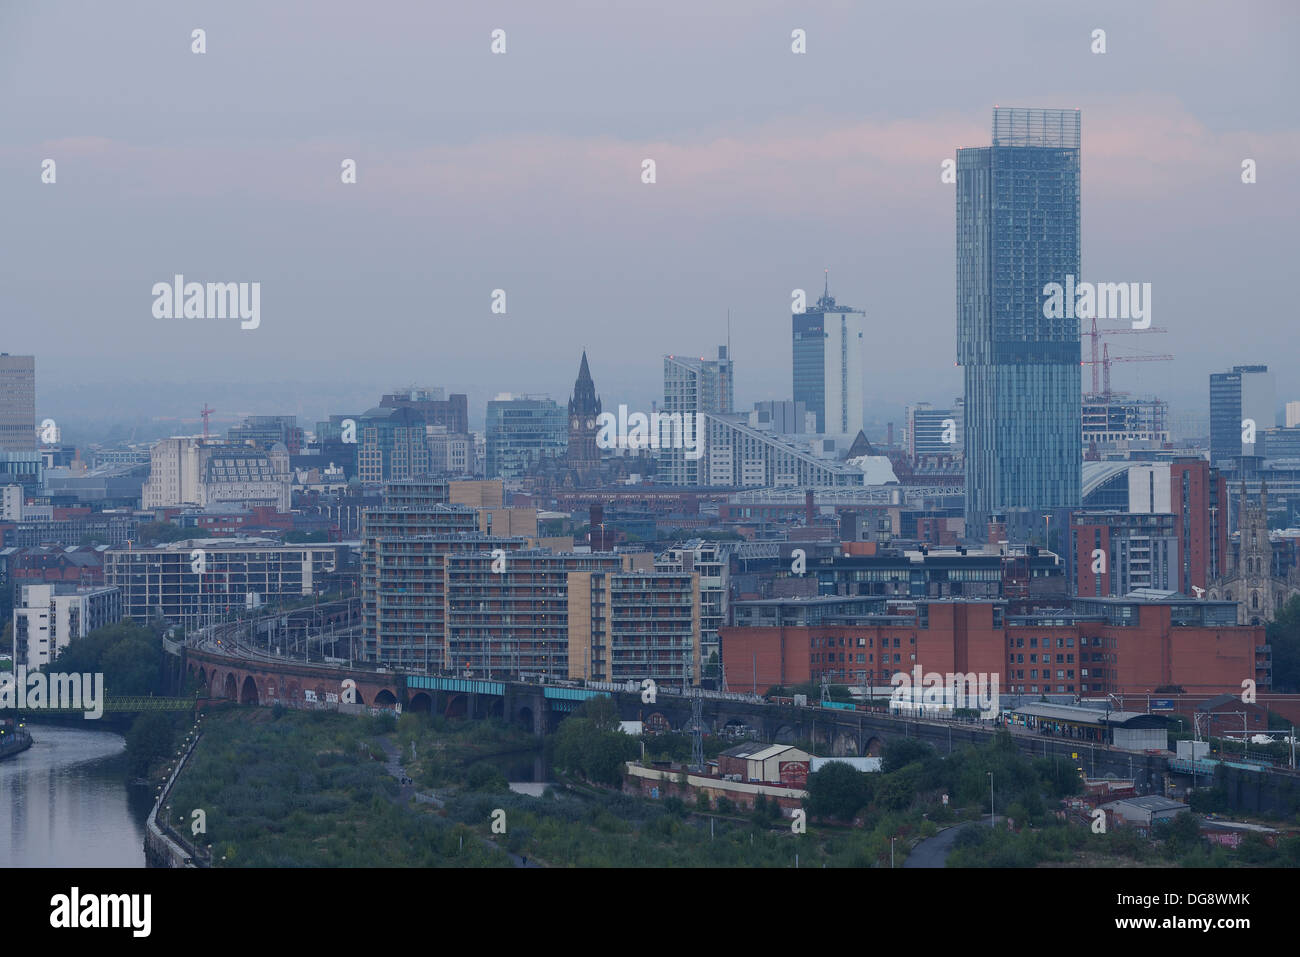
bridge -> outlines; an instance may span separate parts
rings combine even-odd
[[[387,709],[470,718],[495,717],[521,726],[540,736],[552,731],[585,700],[597,696],[610,696],[622,720],[641,721],[651,730],[687,730],[692,724],[693,696],[660,684],[653,702],[643,701],[640,685],[550,680],[523,681],[438,674],[403,673],[336,659],[312,661],[282,657],[249,648],[229,636],[219,640],[210,634],[177,649],[183,667],[208,689],[208,697],[248,705],[282,705],[299,708]],[[702,732],[712,735],[743,731],[771,743],[811,742],[817,753],[829,756],[880,755],[888,741],[904,736],[926,742],[942,754],[989,741],[998,728],[993,722],[931,719],[831,706],[774,703],[753,695],[703,692],[701,706]],[[1130,752],[1100,744],[1012,729],[1013,742],[1024,755],[1071,763],[1089,777],[1133,778],[1140,793],[1162,793],[1170,775],[1183,773],[1169,753]],[[1232,806],[1245,810],[1284,808],[1300,789],[1300,775],[1285,769],[1227,768]]]
[[[136,713],[158,711],[198,711],[205,700],[200,697],[165,697],[137,695],[139,696],[106,696],[102,704],[102,713]],[[42,714],[85,714],[88,708],[57,707],[24,708],[25,711]]]

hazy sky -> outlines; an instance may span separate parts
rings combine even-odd
[[[940,182],[941,163],[959,147],[987,145],[993,105],[1082,109],[1083,278],[1152,283],[1153,322],[1169,334],[1111,338],[1111,353],[1174,353],[1177,361],[1114,366],[1115,388],[1163,394],[1178,411],[1206,408],[1209,372],[1261,361],[1276,369],[1279,401],[1300,398],[1300,359],[1293,344],[1300,174],[1300,5],[1290,2],[775,3],[750,0],[539,2],[84,2],[3,0],[0,20],[0,350],[38,355],[38,416],[57,415],[66,426],[144,412],[192,418],[203,400],[231,413],[358,411],[395,384],[431,384],[470,394],[472,420],[499,390],[568,396],[584,346],[605,406],[662,398],[662,353],[715,354],[731,307],[737,402],[790,397],[790,290],[819,288],[827,266],[834,296],[868,313],[868,403],[946,402],[962,388],[954,357],[954,186]],[[246,331],[235,321],[154,319],[151,287],[179,272],[191,281],[261,282],[261,327]],[[340,183],[343,159],[357,161],[357,184]],[[494,288],[507,292],[507,315],[489,311]],[[1256,160],[1258,183],[1241,183],[1242,159]],[[642,159],[656,160],[657,183],[641,183]],[[40,182],[44,158],[57,161],[57,183]],[[206,54],[191,53],[192,29],[206,30]],[[806,30],[807,54],[791,53],[793,29]],[[504,29],[507,53],[491,54],[491,31]],[[1089,52],[1095,28],[1106,30],[1106,54]]]

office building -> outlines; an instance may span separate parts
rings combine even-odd
[[[1210,374],[1210,442],[1211,464],[1216,467],[1236,471],[1239,467],[1239,456],[1257,456],[1258,434],[1275,426],[1276,402],[1274,378],[1266,365],[1237,365],[1230,372]],[[1248,428],[1242,423],[1248,420],[1253,423],[1257,441],[1253,443],[1244,442]]]
[[[37,449],[35,406],[35,356],[16,356],[0,352],[0,451],[31,452]]]
[[[522,397],[516,398],[505,392],[487,403],[486,424],[486,454],[485,477],[508,479],[522,476],[546,457],[556,460],[564,457],[568,449],[567,411],[549,398]]]
[[[994,108],[992,146],[957,150],[957,361],[963,367],[967,536],[980,541],[994,513],[1023,512],[1027,525],[1041,527],[1043,513],[1079,507],[1081,474],[1080,323],[1072,308],[1061,318],[1047,318],[1044,291],[1049,282],[1072,286],[1080,274],[1080,115],[1078,111]]]
[[[793,398],[815,414],[817,433],[854,436],[862,429],[865,373],[865,312],[837,304],[829,294],[827,279],[823,294],[812,307],[792,315]]]

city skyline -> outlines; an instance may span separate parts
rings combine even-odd
[[[984,141],[990,106],[1078,106],[1090,116],[1084,275],[1151,281],[1165,338],[1124,344],[1178,355],[1175,363],[1120,367],[1116,387],[1162,395],[1177,411],[1208,411],[1203,381],[1210,371],[1259,360],[1285,328],[1288,214],[1297,204],[1296,125],[1283,91],[1294,86],[1296,21],[1282,5],[1260,5],[1249,27],[1170,3],[1140,17],[1115,3],[1077,14],[1037,8],[1014,37],[960,6],[918,32],[906,12],[761,7],[733,34],[723,12],[686,39],[627,13],[590,17],[503,7],[502,24],[518,23],[505,56],[487,54],[489,27],[470,14],[405,10],[403,37],[357,35],[340,5],[314,4],[308,36],[284,13],[213,12],[206,55],[190,54],[190,22],[158,5],[155,17],[122,18],[86,7],[83,32],[68,38],[55,11],[6,9],[5,144],[0,155],[6,202],[24,228],[5,237],[0,307],[17,322],[7,351],[42,357],[38,414],[67,419],[72,401],[129,417],[162,403],[256,413],[273,410],[227,397],[324,385],[320,405],[343,406],[353,381],[375,392],[401,382],[440,382],[481,410],[498,390],[565,396],[572,357],[585,347],[607,380],[624,384],[607,402],[646,406],[659,394],[657,355],[676,347],[707,355],[724,337],[730,307],[737,406],[788,397],[787,314],[792,288],[814,295],[826,267],[839,296],[872,316],[866,402],[874,407],[947,400],[962,381],[945,348],[952,318],[952,184],[941,181],[942,165],[963,144]],[[200,282],[261,282],[261,324],[153,319],[151,287],[179,273]],[[273,81],[272,53],[293,34],[303,76],[288,94]],[[113,100],[72,107],[87,69],[117,76]],[[835,65],[868,43],[875,67],[860,77]],[[144,84],[146,64],[164,62],[172,79],[165,91]],[[330,65],[345,56],[376,67],[341,81]],[[1219,56],[1198,64],[1185,54],[1211,34]],[[1110,31],[1107,54],[1089,52],[1089,33],[1098,24]],[[451,88],[465,99],[459,112],[433,113]],[[808,55],[790,53],[792,27],[808,31]],[[1280,383],[1297,378],[1295,359],[1275,361]],[[654,67],[669,47],[680,67],[672,77]],[[341,160],[356,159],[357,184],[340,183]],[[71,59],[67,70],[41,71],[56,49]],[[41,161],[58,160],[57,183],[41,183]],[[657,159],[657,182],[640,182],[643,158]],[[1242,159],[1258,162],[1258,182],[1241,183]],[[508,293],[505,316],[490,312],[494,289]],[[609,79],[596,90],[579,77],[600,68]],[[366,110],[384,92],[396,108]],[[249,66],[246,77],[229,73],[232,57]],[[111,362],[146,386],[126,386]],[[1051,65],[1051,89],[1034,78]],[[202,393],[225,382],[225,397]]]

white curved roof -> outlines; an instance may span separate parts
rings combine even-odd
[[[1082,496],[1088,496],[1097,490],[1100,486],[1113,477],[1134,467],[1151,463],[1127,461],[1109,461],[1097,462],[1089,461],[1083,463],[1082,474]]]

